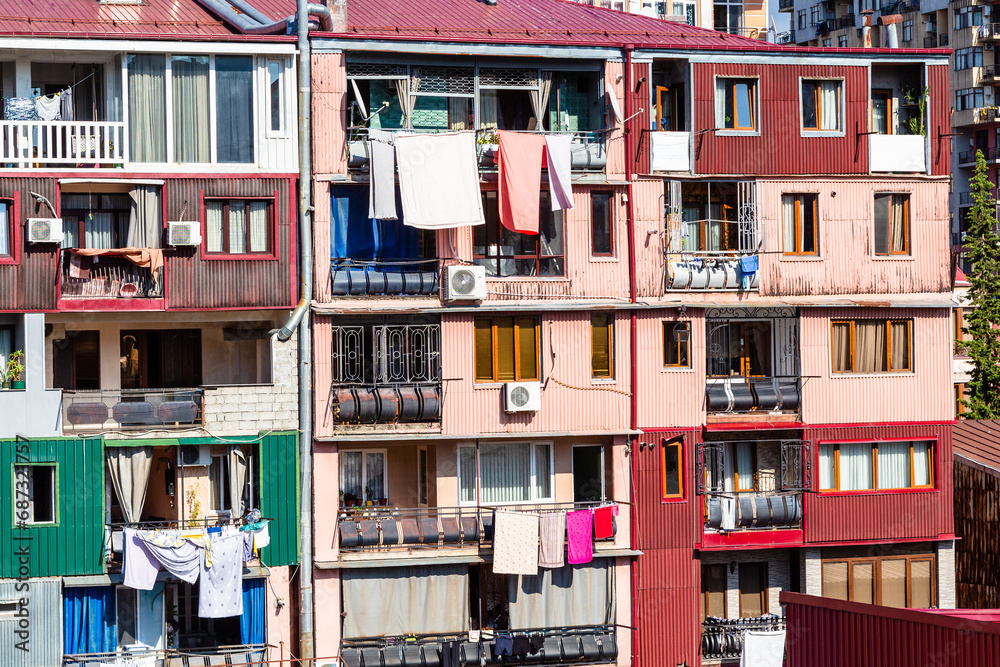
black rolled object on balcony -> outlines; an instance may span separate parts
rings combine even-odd
[[[437,544],[439,540],[440,536],[436,517],[422,517],[419,519],[421,538],[421,543],[426,544]]]
[[[163,401],[157,408],[157,416],[162,423],[191,423],[197,421],[199,409],[198,404],[191,400],[182,400],[180,401]]]
[[[478,520],[476,516],[462,516],[460,520],[462,531],[462,538],[464,542],[478,542],[479,538],[479,533]]]
[[[365,647],[361,649],[361,663],[362,667],[373,667],[382,666],[381,658],[382,650],[377,647]]]
[[[378,523],[374,520],[363,520],[359,522],[360,540],[360,546],[378,546],[379,540]]]
[[[398,394],[398,412],[397,419],[402,422],[413,421],[419,421],[421,413],[421,401],[420,396],[416,387],[402,387],[397,390]]]
[[[716,497],[708,497],[706,501],[707,513],[707,525],[711,528],[718,529],[721,527],[722,519],[721,500]]]
[[[382,652],[383,667],[403,667],[404,665],[402,646],[385,646]]]
[[[372,389],[358,389],[353,391],[357,402],[357,421],[364,423],[371,423],[375,422],[379,411],[378,401]]]
[[[707,390],[708,404],[708,410],[713,412],[724,411],[728,411],[730,407],[730,400],[728,395],[722,382],[714,382],[709,385]]]
[[[432,420],[439,420],[441,416],[441,406],[440,389],[437,387],[418,387],[417,390],[421,399],[421,406],[420,419],[429,421]]]
[[[385,281],[385,288],[386,294],[401,294],[403,291],[404,282],[402,273],[396,269],[387,269],[384,271]]]
[[[381,295],[386,293],[386,276],[382,269],[378,267],[367,267],[366,272],[366,276],[368,284],[366,294],[373,295]]]
[[[350,285],[349,270],[344,268],[333,268],[331,278],[331,291],[334,296],[345,296],[350,294]]]
[[[366,272],[363,268],[353,268],[348,270],[348,294],[356,296],[360,295],[364,295],[368,293],[368,284]]]
[[[340,548],[352,548],[359,545],[360,539],[357,525],[354,521],[348,520],[339,521],[340,543]]]
[[[544,662],[559,662],[563,660],[562,648],[562,644],[559,637],[548,636],[544,638],[541,654]]]
[[[753,391],[756,395],[756,406],[759,410],[766,411],[772,411],[777,409],[780,403],[779,395],[774,383],[774,379],[766,378],[761,380],[753,381],[752,386]]]
[[[494,533],[494,512],[485,512],[482,517],[484,540],[492,542]]]
[[[402,533],[402,542],[404,545],[413,544],[417,544],[421,541],[418,523],[416,519],[410,518],[405,518],[400,520],[400,525]]]
[[[442,649],[441,644],[437,643],[426,644],[422,647],[423,651],[423,665],[426,667],[441,667],[442,661],[441,653]]]
[[[780,409],[788,411],[795,410],[799,408],[801,400],[801,394],[798,381],[795,379],[784,379],[778,381],[778,389],[780,396]]]
[[[796,495],[797,496],[784,496],[785,504],[786,520],[788,525],[796,525],[800,520],[802,513],[800,502],[800,497]]]
[[[590,634],[581,636],[584,659],[587,661],[595,661],[601,659],[601,652],[596,635],[588,635]]]
[[[374,390],[377,401],[377,414],[375,418],[375,422],[388,422],[396,420],[399,409],[399,400],[395,389],[389,388],[379,388]]]
[[[787,496],[780,496],[772,498],[771,509],[771,513],[772,525],[777,526],[783,526],[788,525],[786,507]]]
[[[422,652],[421,647],[417,645],[404,645],[402,651],[404,663],[405,667],[422,667],[423,663]]]
[[[456,544],[460,542],[460,532],[458,519],[454,517],[441,517],[442,537],[442,542],[446,544]]]
[[[584,655],[583,648],[579,637],[575,635],[570,635],[561,637],[563,657],[564,661],[575,661],[581,659]]]
[[[341,649],[340,655],[345,667],[362,667],[361,649],[356,647],[343,646]]]
[[[752,499],[742,494],[738,499],[739,513],[738,526],[742,528],[750,528],[754,521],[753,510],[753,504]]]
[[[333,393],[333,416],[334,420],[339,421],[352,422],[358,418],[358,409],[356,396],[352,389],[336,389]]]
[[[733,396],[732,412],[748,412],[754,407],[755,403],[754,397],[748,384],[740,382],[741,383],[733,383],[729,386]]]
[[[399,537],[400,533],[398,524],[396,519],[384,519],[379,522],[379,527],[382,535],[381,544],[385,546],[394,546],[399,544]]]
[[[755,500],[756,517],[755,526],[760,527],[771,526],[773,520],[770,501],[767,496],[761,495],[756,495]]]
[[[598,638],[601,648],[603,659],[611,661],[615,660],[618,656],[618,651],[615,632],[613,629],[605,632],[599,635]]]

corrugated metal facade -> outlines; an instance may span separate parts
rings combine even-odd
[[[949,292],[951,288],[947,206],[949,186],[948,182],[861,180],[844,181],[811,179],[807,181],[758,181],[758,210],[763,228],[766,253],[760,257],[761,272],[760,293],[767,296]],[[910,255],[898,258],[874,257],[874,195],[880,192],[910,193]],[[782,194],[802,192],[817,194],[819,255],[806,257],[782,255]]]
[[[946,91],[950,91],[950,71],[947,65],[930,65],[928,69],[928,88],[930,92],[930,102],[928,130],[931,142],[930,157],[932,174],[945,176],[950,174],[951,141],[947,135],[952,131],[951,116],[951,97]]]
[[[705,382],[706,354],[704,309],[689,309],[682,317],[675,308],[653,311],[639,310],[637,317],[637,367],[638,426],[642,428],[697,427],[705,422]],[[690,321],[689,357],[690,368],[664,368],[664,322]]]
[[[634,228],[636,256],[636,293],[639,298],[659,297],[664,294],[665,281],[664,248],[664,238],[662,233],[650,234],[649,230],[664,230],[664,212],[666,192],[663,179],[639,179],[634,181],[632,191],[634,206],[635,223]]]
[[[18,577],[21,557],[26,558],[29,575],[33,577],[96,574],[104,572],[104,457],[101,439],[0,440],[0,566],[0,578]],[[14,490],[14,465],[50,463],[56,466],[57,490],[56,494],[57,520],[54,524],[28,526],[18,529],[13,524],[15,495]],[[23,554],[22,548],[28,548],[29,554]]]
[[[36,204],[35,199],[30,193],[35,192],[45,197],[58,208],[57,182],[49,178],[17,177],[13,178],[0,178],[0,198],[13,198],[17,193],[20,206],[15,223],[16,243],[20,244],[20,263],[12,265],[0,265],[0,311],[50,310],[56,308],[59,245],[54,244],[28,244],[24,226],[28,217],[50,217],[54,215],[45,204]]]
[[[632,82],[632,90],[627,92],[632,95],[632,105],[630,113],[633,117],[630,123],[634,138],[632,142],[633,155],[625,156],[629,160],[633,160],[633,173],[638,174],[646,174],[650,172],[650,156],[649,133],[641,130],[651,127],[651,118],[650,90],[652,78],[650,63],[633,63]]]
[[[946,309],[870,308],[805,308],[800,310],[800,344],[802,377],[802,414],[804,423],[815,424],[951,421],[954,415],[952,382],[950,312]],[[856,319],[885,318],[912,319],[912,373],[842,374],[834,376],[831,371],[831,319]]]
[[[934,539],[954,532],[951,424],[909,425],[896,425],[823,428],[808,428],[803,436],[811,441],[814,457],[813,487],[818,487],[819,454],[818,446],[821,441],[871,441],[909,439],[935,439],[937,460],[935,475],[937,490],[924,492],[896,492],[832,494],[811,493],[806,497],[805,514],[806,542],[813,544],[827,542],[854,541],[884,542],[898,540]]]
[[[16,614],[24,610],[25,616],[0,614],[0,663],[5,667],[54,667],[62,664],[63,636],[63,600],[61,579],[32,579],[28,582],[0,581],[0,601],[17,601],[19,605]],[[14,633],[26,631],[27,636]],[[26,600],[27,604],[21,605],[20,600]]]
[[[328,302],[332,299],[331,288],[331,263],[330,224],[332,215],[330,189],[330,182],[315,180],[313,187],[313,206],[314,272],[314,287],[313,300],[322,303]]]
[[[346,73],[343,52],[336,53],[314,53],[311,58],[312,68],[312,101],[313,145],[313,169],[319,179],[335,174],[347,174],[347,165],[345,139],[345,126],[347,99],[345,95],[346,87]]]
[[[260,463],[261,485],[260,499],[262,516],[274,519],[269,528],[270,544],[261,550],[261,561],[269,566],[293,565],[299,562],[299,457],[298,436],[295,432],[271,433],[260,440]]]
[[[614,114],[609,114],[609,130],[606,134],[606,143],[608,154],[608,159],[605,172],[609,180],[624,180],[625,170],[624,134],[622,124],[615,119]],[[620,61],[605,61],[605,85],[614,91],[620,109],[624,114],[625,102],[624,62]]]
[[[723,136],[715,132],[704,132],[697,135],[693,144],[697,174],[813,174],[822,173],[859,174],[868,172],[868,145],[857,138],[857,128],[867,128],[869,99],[867,66],[775,65],[731,63],[695,63],[693,67],[694,131],[715,127],[715,76],[759,77],[759,136]],[[845,134],[839,137],[801,137],[800,132],[800,77],[843,77],[845,81]],[[947,98],[945,86],[932,92],[938,97]]]

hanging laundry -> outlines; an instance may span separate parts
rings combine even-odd
[[[369,142],[371,154],[370,164],[369,205],[369,218],[375,219],[392,220],[397,220],[395,189],[395,160],[394,137],[393,133],[373,128],[369,130]]]
[[[73,253],[70,256],[69,277],[74,278],[89,279],[93,263],[93,259],[89,258]]]
[[[189,583],[194,583],[198,579],[205,554],[204,546],[183,538],[175,531],[139,531],[139,537],[145,547],[166,570],[180,579]]]
[[[595,539],[604,539],[611,538],[614,533],[614,529],[613,516],[618,515],[618,504],[594,508]]]
[[[539,524],[540,541],[538,565],[544,568],[559,568],[565,565],[566,513],[562,511],[558,512],[548,512],[541,514]]]
[[[740,667],[782,667],[784,655],[785,631],[758,631],[748,630],[744,635],[744,644],[741,652]]]
[[[73,88],[71,87],[61,92],[60,94],[61,110],[61,120],[66,121],[75,121],[74,98]]]
[[[539,209],[541,170],[545,141],[543,136],[536,134],[498,131],[499,149],[497,153],[498,159],[498,184],[499,218],[504,227],[515,232],[537,235],[539,231]]]
[[[4,119],[10,121],[28,121],[37,120],[37,114],[34,98],[6,98],[4,108]]]
[[[589,509],[566,513],[568,553],[567,563],[572,564],[590,563],[593,559],[593,513]]]
[[[149,551],[139,536],[137,530],[130,528],[125,528],[123,541],[124,561],[123,582],[125,586],[140,590],[153,590],[159,569],[159,562]]]
[[[573,199],[571,177],[572,147],[572,135],[545,135],[545,153],[549,178],[551,207],[551,211],[573,209]]]
[[[254,540],[254,549],[259,552],[260,550],[269,545],[270,540],[269,535],[268,522],[265,520],[260,528],[253,532]]]
[[[720,497],[721,515],[722,513],[721,526],[722,530],[726,530],[730,531],[735,530],[736,518],[736,502],[734,498],[728,497]]]
[[[522,657],[527,656],[530,648],[528,637],[525,635],[518,635],[513,637],[512,642],[512,655],[516,657]]]
[[[238,534],[211,538],[213,564],[211,568],[202,567],[199,594],[199,604],[198,615],[204,618],[219,618],[243,615],[242,574],[242,560],[244,539]]]
[[[479,181],[478,163],[474,133],[469,132],[408,135],[396,135],[395,143],[404,225],[425,229],[440,229],[485,224]]]
[[[243,535],[244,544],[243,549],[243,559],[244,563],[250,561],[254,558],[253,537],[252,533],[248,532],[244,532]]]
[[[61,119],[61,101],[59,95],[52,95],[48,96],[43,96],[35,98],[36,113],[39,119],[43,121],[52,121]]]
[[[494,547],[493,570],[495,574],[509,574],[536,575],[538,571],[539,537],[539,516],[533,513],[498,510],[495,514]]]
[[[513,643],[512,636],[508,633],[497,633],[493,650],[495,658],[504,655],[512,655],[513,651]]]

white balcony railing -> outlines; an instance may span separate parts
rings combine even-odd
[[[689,172],[691,167],[691,133],[685,132],[652,131],[650,135],[651,162],[650,167],[652,172]]]
[[[870,142],[870,171],[875,172],[910,172],[921,173],[926,171],[925,150],[925,137],[921,135],[892,135],[874,134],[869,136]]]
[[[0,165],[26,166],[36,164],[64,164],[109,165],[127,162],[127,153],[125,143],[125,124],[121,122],[21,121],[0,121]]]

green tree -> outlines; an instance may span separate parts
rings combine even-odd
[[[970,419],[1000,419],[1000,324],[1000,237],[997,233],[996,202],[991,192],[994,184],[989,181],[983,153],[977,149],[975,170],[971,185],[974,205],[969,212],[964,246],[971,268],[969,297],[971,310],[966,317],[964,331],[971,337],[964,346],[973,361],[970,380],[966,385],[967,397],[964,401]]]

